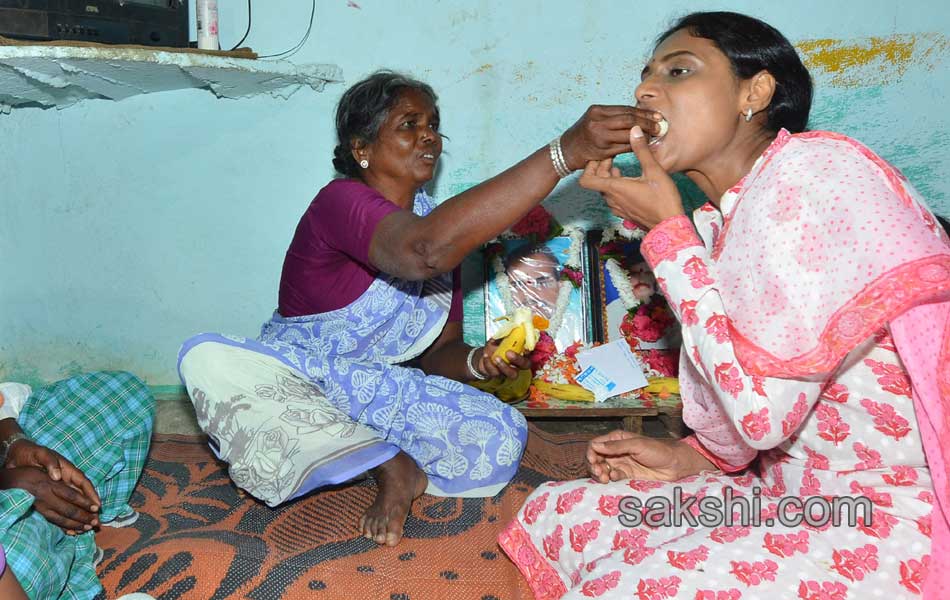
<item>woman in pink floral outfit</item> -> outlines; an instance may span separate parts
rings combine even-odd
[[[950,243],[914,190],[898,171],[855,140],[828,132],[804,132],[811,101],[811,80],[794,49],[778,31],[756,19],[732,13],[697,13],[683,18],[661,37],[636,89],[637,106],[663,113],[669,133],[651,143],[636,126],[630,142],[643,168],[643,177],[626,178],[608,161],[589,163],[580,184],[601,193],[615,214],[650,229],[641,248],[682,325],[683,349],[679,364],[685,420],[696,434],[684,440],[655,440],[617,431],[592,441],[587,453],[593,479],[548,484],[538,488],[500,538],[500,544],[525,575],[538,598],[583,597],[738,599],[950,598],[947,458],[950,450]],[[871,522],[824,524],[820,499],[865,498],[871,503]],[[685,172],[712,200],[688,219],[684,214],[672,172]],[[750,502],[751,511],[719,511],[761,518],[759,526],[740,519],[730,525],[709,521],[729,493]],[[651,526],[637,521],[666,514],[658,499],[683,500],[678,523]],[[767,522],[782,515],[800,521]]]

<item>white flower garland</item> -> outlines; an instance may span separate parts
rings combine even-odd
[[[571,239],[571,243],[568,251],[568,255],[565,262],[565,266],[578,271],[581,269],[580,263],[582,256],[582,247],[584,243],[584,231],[576,227],[568,227],[563,229],[562,235],[565,235]]]
[[[568,279],[564,279],[559,282],[558,298],[556,306],[548,327],[547,332],[552,338],[556,338],[558,331],[562,324],[570,299],[574,284]],[[584,231],[576,227],[564,227],[560,235],[569,237],[571,241],[563,268],[567,268],[577,271],[581,270],[582,250],[584,242]],[[499,290],[506,314],[513,314],[515,307],[513,303],[508,277],[500,254],[492,258],[496,286]],[[517,239],[503,234],[500,239]]]
[[[609,274],[612,282],[618,293],[624,307],[628,312],[634,310],[643,303],[635,296],[631,282],[629,273],[613,258],[609,258],[605,263],[605,269]]]
[[[605,262],[605,270],[610,274],[612,283],[616,288],[625,309],[629,312],[641,305],[642,301],[635,296],[629,274],[614,258],[608,258]],[[630,241],[644,238],[645,232],[639,228],[631,229],[619,224],[615,224],[603,230],[600,242],[601,246],[618,238]]]

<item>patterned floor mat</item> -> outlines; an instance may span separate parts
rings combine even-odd
[[[425,496],[416,502],[407,522],[403,541],[395,548],[382,548],[358,535],[357,520],[373,499],[375,488],[371,480],[319,492],[274,510],[242,493],[229,481],[224,465],[215,459],[199,436],[156,435],[150,457],[131,504],[143,514],[135,524],[121,529],[105,529],[96,536],[106,555],[98,570],[109,599],[134,591],[148,592],[160,600],[246,598],[265,600],[308,598],[376,598],[388,600],[456,599],[519,600],[533,597],[512,563],[502,554],[495,541],[498,533],[521,506],[527,495],[543,481],[581,477],[584,473],[584,447],[591,434],[550,434],[532,426],[527,451],[515,480],[498,497],[483,499],[450,499]]]

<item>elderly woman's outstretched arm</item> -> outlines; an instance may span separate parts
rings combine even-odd
[[[515,223],[550,193],[559,179],[551,160],[549,147],[545,145],[520,162],[492,178],[446,201],[425,217],[419,217],[406,210],[390,214],[379,223],[370,244],[369,259],[374,266],[385,273],[409,280],[422,280],[449,271],[460,263],[465,256]],[[576,170],[584,167],[589,160],[603,159],[630,151],[629,131],[636,124],[650,131],[658,130],[656,113],[627,106],[593,106],[561,137],[564,159],[569,169]]]

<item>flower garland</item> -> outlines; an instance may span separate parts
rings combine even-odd
[[[572,384],[579,385],[575,378],[581,372],[576,359],[577,353],[601,345],[596,342],[585,344],[579,341],[564,349],[563,353],[543,349],[538,353],[538,346],[531,356],[534,378],[543,380],[550,383]],[[553,339],[550,347],[553,347]]]

